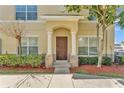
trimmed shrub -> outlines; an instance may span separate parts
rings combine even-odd
[[[79,63],[80,65],[85,64],[96,65],[98,62],[98,57],[79,57]],[[105,65],[112,65],[112,61],[111,58],[107,57],[103,57],[103,61],[102,64]]]
[[[29,65],[33,67],[37,67],[41,65],[43,61],[41,60],[45,60],[42,58],[45,58],[41,56],[43,55],[32,55],[24,56],[10,55],[0,55],[0,66],[11,66],[15,67],[22,66],[28,66]]]
[[[91,64],[94,65],[92,64],[97,64],[98,60],[98,58],[96,57],[79,57],[79,64]]]
[[[103,57],[102,62],[103,65],[107,65],[108,66],[112,65],[112,59],[108,57]]]
[[[119,58],[119,62],[120,66],[122,64],[124,64],[124,56],[117,57]]]

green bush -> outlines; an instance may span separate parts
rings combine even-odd
[[[124,56],[118,57],[119,58],[119,62],[120,66],[122,64],[124,64]]]
[[[102,62],[103,65],[108,65],[108,66],[112,65],[112,59],[108,57],[103,57]]]
[[[79,57],[79,63],[80,65],[85,64],[96,65],[98,62],[98,57]],[[107,57],[103,57],[103,61],[102,64],[105,65],[112,65],[112,61],[111,58]]]
[[[97,64],[98,60],[98,58],[96,57],[79,57],[79,64]]]
[[[33,67],[37,67],[41,65],[44,59],[45,58],[41,56],[43,55],[32,55],[24,56],[10,55],[0,55],[0,66],[12,66],[16,67],[21,66],[28,66],[29,65]]]

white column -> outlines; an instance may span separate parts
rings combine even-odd
[[[50,32],[48,32],[48,39],[47,50],[47,54],[52,54],[52,31]]]
[[[76,32],[71,32],[72,38],[72,54],[70,55],[77,55],[76,52]]]

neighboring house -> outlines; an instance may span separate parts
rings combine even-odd
[[[53,63],[57,60],[68,60],[68,62],[70,62],[72,66],[78,66],[78,57],[81,56],[87,56],[91,57],[93,56],[97,56],[97,48],[98,50],[97,43],[97,38],[96,21],[88,21],[87,16],[89,15],[89,11],[87,10],[82,10],[82,12],[78,14],[74,13],[67,13],[64,8],[64,6],[53,5],[29,6],[22,5],[18,6],[14,6],[8,5],[6,6],[0,6],[0,20],[4,21],[8,21],[25,20],[26,26],[25,33],[26,31],[26,33],[22,39],[22,54],[27,54],[25,55],[32,54],[46,54],[46,58],[45,62],[47,67],[51,67]],[[2,54],[6,53],[6,52],[10,54],[17,54],[17,42],[15,38],[9,37],[1,33],[0,38],[0,50]],[[105,55],[105,51],[107,47],[107,53],[112,59],[114,55],[114,26],[110,26],[112,27],[108,29],[110,30],[108,33],[106,43],[107,41],[107,46],[106,44],[103,51]]]
[[[114,50],[115,54],[115,56],[124,56],[124,44],[115,44]]]

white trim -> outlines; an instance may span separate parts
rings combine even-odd
[[[88,20],[82,21],[84,20],[78,22],[81,23],[97,23],[97,21],[92,21]]]
[[[77,45],[76,38],[76,33],[78,32],[71,32],[71,40],[72,48],[71,55],[77,55],[76,50],[76,43]]]
[[[47,32],[47,55],[51,54],[50,55],[53,53],[52,52],[52,36],[53,32],[52,31],[48,31],[50,32]]]
[[[78,57],[98,57],[98,55],[78,55]]]
[[[47,21],[45,19],[39,20],[40,19],[36,20],[0,20],[1,24],[3,22],[9,22],[7,23],[11,22],[15,22],[26,23],[45,23]],[[79,23],[97,23],[97,21],[79,21]]]
[[[9,23],[14,22],[27,23],[45,23],[47,21],[43,20],[23,20],[25,21],[21,20],[0,20],[0,23]]]
[[[90,56],[89,53],[90,53],[89,48],[90,46],[89,41],[89,37],[87,37],[88,39],[88,56]]]
[[[38,37],[39,39],[39,35],[25,35],[21,38],[25,37],[29,37],[27,38],[32,37]]]
[[[97,37],[97,35],[78,35],[78,37]]]

